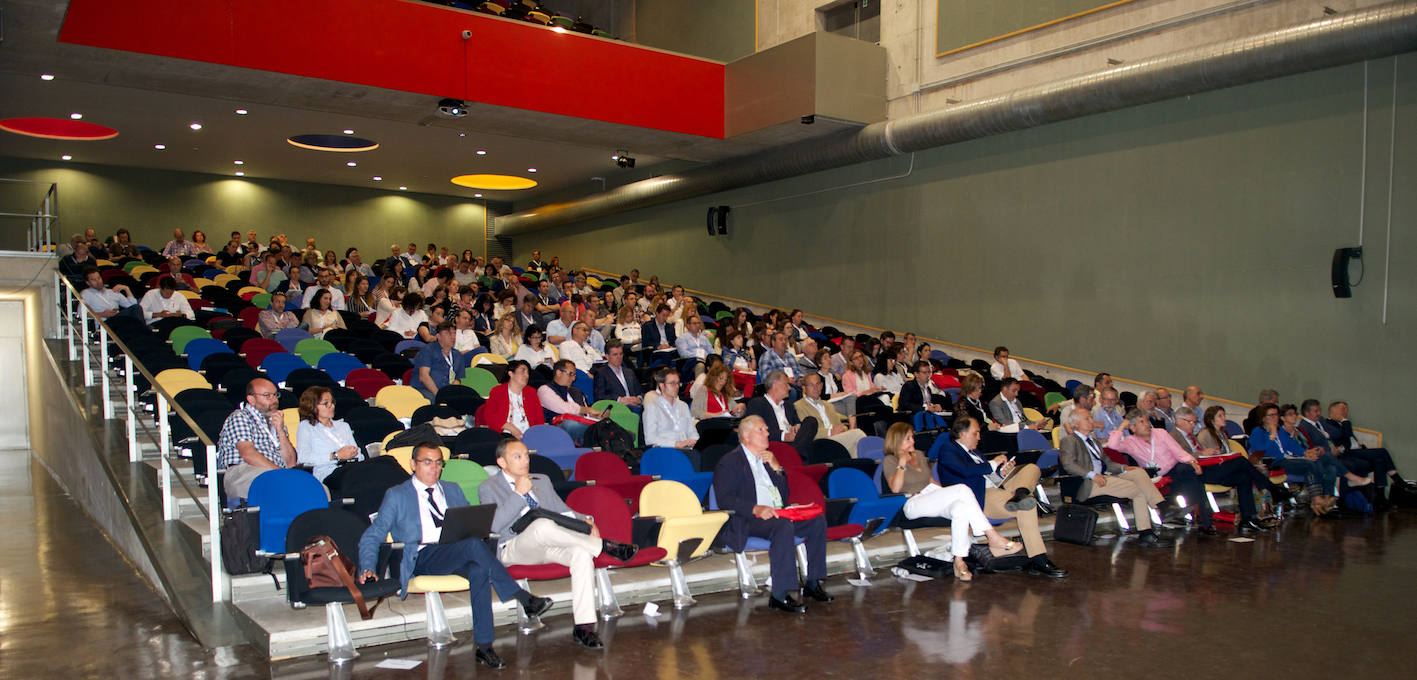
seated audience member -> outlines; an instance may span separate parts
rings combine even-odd
[[[281,271],[278,261],[277,253],[269,251],[260,255],[260,263],[252,267],[249,277],[249,283],[254,286],[273,293],[277,285],[284,280],[284,274],[278,277],[274,275]]]
[[[189,290],[192,288],[187,283],[183,273],[184,271],[182,257],[174,256],[168,259],[168,270],[169,274],[164,274],[162,278],[173,278],[176,290]]]
[[[721,332],[721,356],[732,372],[756,374],[756,357],[745,345],[746,339],[743,333],[730,325],[723,325]]]
[[[899,395],[903,389],[905,381],[896,369],[896,352],[883,352],[877,360],[872,369],[872,382],[884,392],[890,395]]]
[[[1405,480],[1397,469],[1391,456],[1386,449],[1365,447],[1354,434],[1352,425],[1348,418],[1349,410],[1348,403],[1341,401],[1335,401],[1329,405],[1328,417],[1319,423],[1333,446],[1342,450],[1341,457],[1363,461],[1370,465],[1379,489],[1390,480],[1394,485],[1390,491],[1390,495],[1394,492],[1399,495],[1412,495],[1413,483]],[[1417,501],[1417,497],[1409,500]],[[1387,474],[1380,474],[1380,470]]]
[[[1018,381],[1030,380],[1028,376],[1020,366],[1018,362],[1009,356],[1009,351],[1006,347],[1000,346],[994,350],[990,372],[993,378],[1000,381],[1010,377]]]
[[[366,278],[374,275],[370,265],[362,262],[362,258],[357,248],[352,247],[347,249],[345,254],[346,262],[344,266],[344,271],[357,271]]]
[[[830,367],[832,359],[830,351],[824,348],[817,350],[814,363],[816,367],[815,374],[821,376],[823,383],[822,398],[832,402],[837,408],[838,412],[847,418],[848,427],[856,428],[856,395],[845,393],[840,380],[831,373]]]
[[[585,432],[593,421],[601,419],[605,414],[590,407],[586,396],[573,384],[576,376],[576,368],[570,360],[563,359],[555,363],[553,380],[540,386],[537,390],[538,398],[544,411],[544,419],[548,422],[552,422],[566,432],[579,447],[582,443]],[[559,416],[566,416],[556,423],[555,419]]]
[[[463,354],[455,349],[456,329],[454,323],[444,322],[436,326],[435,341],[424,346],[415,357],[413,363],[415,374],[414,387],[433,403],[439,390],[446,386],[460,384],[459,380],[468,366],[468,361]]]
[[[335,310],[346,310],[345,295],[334,285],[335,277],[332,269],[317,266],[317,271],[315,283],[305,288],[303,306],[307,308],[311,307],[314,297],[318,291],[325,290],[331,292],[331,308]]]
[[[419,323],[414,339],[426,344],[435,342],[436,328],[447,320],[447,307],[443,305],[435,305],[426,309],[427,319]]]
[[[573,511],[562,501],[545,475],[529,473],[530,455],[525,445],[518,441],[505,440],[497,446],[497,464],[502,469],[478,485],[480,501],[497,505],[492,529],[498,536],[498,555],[502,563],[509,565],[558,564],[569,567],[573,623],[572,639],[586,648],[599,649],[604,646],[595,630],[595,558],[603,553],[622,561],[630,561],[638,550],[637,546],[601,538],[593,518]],[[513,528],[519,518],[535,508],[586,521],[591,527],[589,534],[578,533],[546,518],[534,519],[520,534]]]
[[[454,349],[459,352],[466,353],[481,346],[481,342],[473,328],[473,316],[471,312],[465,309],[457,309],[454,314],[455,336]]]
[[[867,359],[864,353],[858,349],[853,349],[847,367],[841,372],[842,387],[844,391],[853,395],[856,400],[856,409],[857,413],[870,410],[873,404],[868,401],[874,401],[875,404],[888,405],[890,395],[882,388],[874,384],[870,377]],[[873,395],[873,400],[862,400]]]
[[[625,350],[620,340],[612,339],[606,342],[605,363],[592,370],[594,401],[599,401],[608,399],[616,401],[627,406],[635,413],[641,413],[641,390],[638,378],[633,369],[624,364]]]
[[[971,535],[987,537],[991,552],[996,556],[1010,555],[1022,551],[1022,546],[999,535],[983,512],[972,490],[962,483],[944,487],[937,482],[930,462],[923,453],[914,449],[914,433],[910,424],[896,422],[888,429],[884,442],[885,456],[882,465],[882,479],[890,492],[906,495],[908,499],[901,512],[908,519],[937,517],[951,520],[950,545],[925,553],[930,557],[952,561],[955,577],[964,582],[972,581],[972,574],[965,562],[972,544]]]
[[[131,243],[129,231],[125,228],[117,230],[113,243],[109,245],[109,259],[116,260],[127,258],[141,259],[141,252],[135,244]]]
[[[159,288],[146,292],[140,304],[146,323],[151,324],[161,319],[171,317],[184,317],[190,320],[195,320],[195,315],[187,299],[182,295],[177,293],[175,281],[172,277],[163,277],[159,282]]]
[[[182,229],[175,229],[173,232],[173,239],[167,243],[161,252],[162,257],[178,256],[183,257],[195,257],[199,252],[197,245],[190,241],[186,241]]]
[[[802,310],[798,309],[794,309],[788,314],[787,321],[784,331],[799,344],[809,339],[809,328],[803,319],[804,314]]]
[[[576,311],[571,302],[561,304],[556,309],[559,315],[548,322],[546,328],[546,339],[549,344],[557,346],[571,337],[571,329],[575,321]]]
[[[532,272],[539,274],[545,273],[549,265],[541,260],[540,250],[534,250],[531,259],[526,266],[526,270]]]
[[[509,312],[501,316],[496,324],[496,330],[489,339],[489,348],[492,353],[510,359],[515,356],[521,345],[515,315]]]
[[[86,267],[82,272],[87,287],[80,292],[80,296],[89,307],[93,315],[101,319],[107,319],[119,314],[140,320],[144,320],[144,314],[138,300],[134,298],[128,286],[124,284],[118,284],[111,288],[105,288],[99,270],[95,267]]]
[[[258,330],[264,338],[273,338],[276,333],[283,329],[300,327],[301,323],[294,313],[285,309],[286,299],[285,293],[281,292],[271,293],[271,304],[270,309],[261,311],[258,316]]]
[[[839,415],[833,404],[823,399],[824,380],[818,373],[810,373],[803,380],[804,397],[795,402],[794,407],[800,421],[805,423],[809,418],[817,421],[816,439],[830,439],[839,443],[850,453],[852,457],[856,457],[859,441],[867,435],[861,430],[847,427],[845,418]]]
[[[541,314],[535,310],[536,295],[523,296],[520,307],[506,307],[514,303],[517,299],[511,291],[503,291],[497,294],[498,306],[494,309],[494,313],[503,314],[502,309],[506,308],[515,315],[517,327],[522,330],[534,325],[540,327],[543,323]]]
[[[483,293],[477,297],[472,306],[472,311],[474,318],[474,330],[491,335],[495,333],[499,319],[507,314],[513,314],[513,325],[515,329],[515,314],[510,309],[500,315],[495,312],[495,301],[492,295],[488,293]]]
[[[370,290],[368,278],[357,271],[351,269],[346,276],[346,287],[350,292],[346,299],[347,310],[353,312],[364,318],[376,309],[377,301]]]
[[[1165,429],[1166,421],[1155,410],[1157,400],[1155,391],[1145,391],[1138,400],[1136,408],[1145,414],[1154,428]]]
[[[372,524],[360,538],[359,564],[376,565],[381,544],[389,538],[406,546],[402,553],[400,598],[406,598],[410,578],[424,575],[460,575],[468,581],[476,662],[494,669],[504,669],[506,664],[493,648],[494,635],[491,590],[495,586],[500,600],[516,599],[528,616],[540,615],[551,607],[552,599],[535,597],[517,585],[483,538],[472,537],[450,544],[440,544],[442,519],[449,508],[468,507],[469,503],[459,485],[439,480],[444,464],[437,442],[425,442],[414,447],[411,463],[413,470],[412,478],[389,489]],[[359,576],[360,584],[377,577],[373,570],[365,568]]]
[[[698,433],[688,404],[679,399],[680,380],[678,374],[671,368],[665,367],[656,371],[653,376],[656,386],[656,398],[645,403],[643,421],[646,445],[678,449],[687,453],[692,450],[698,439]],[[698,470],[697,456],[689,456]]]
[[[931,447],[930,456],[937,460],[936,474],[940,484],[946,487],[962,483],[968,487],[989,519],[1016,519],[1029,562],[1024,568],[1027,572],[1052,578],[1065,578],[1069,573],[1059,568],[1049,559],[1038,527],[1037,502],[1030,494],[1041,474],[1036,465],[1028,464],[1018,467],[1005,455],[999,454],[988,458],[978,450],[981,431],[977,420],[957,408],[949,437],[939,437]]]
[[[525,361],[514,359],[508,363],[508,381],[492,388],[483,409],[483,421],[492,430],[507,433],[519,440],[527,429],[533,426],[545,424],[544,413],[535,389],[528,385],[531,369]]]
[[[711,366],[700,381],[696,381],[690,390],[691,400],[690,413],[696,419],[741,417],[746,408],[745,404],[737,403],[735,386],[727,366],[720,362]]]
[[[1073,398],[1065,402],[1060,402],[1059,425],[1063,430],[1065,434],[1071,433],[1071,414],[1074,409],[1081,408],[1087,410],[1090,414],[1096,404],[1096,392],[1091,386],[1080,385],[1073,389]],[[1093,435],[1096,440],[1098,432],[1094,431]]]
[[[912,368],[912,379],[904,384],[900,392],[897,411],[903,413],[916,413],[923,410],[933,413],[944,413],[949,402],[947,393],[937,387],[932,380],[934,372],[933,367],[926,361],[916,361]]]
[[[1169,432],[1175,430],[1175,421],[1174,412],[1172,408],[1172,397],[1170,392],[1165,388],[1158,388],[1153,392],[1154,398],[1154,406],[1151,414],[1154,419],[1159,418],[1163,424],[1165,429]]]
[[[518,349],[514,356],[516,360],[524,361],[534,368],[541,365],[552,366],[557,359],[551,347],[543,344],[545,334],[539,326],[534,324],[525,328],[523,332],[523,343]]]
[[[1201,475],[1203,483],[1234,487],[1239,500],[1242,520],[1251,520],[1247,523],[1242,521],[1243,527],[1265,532],[1270,528],[1255,518],[1254,490],[1268,491],[1278,503],[1293,496],[1281,486],[1271,483],[1268,476],[1255,467],[1246,457],[1241,456],[1216,465],[1203,467]],[[1224,430],[1225,416],[1223,408],[1213,405],[1207,409],[1202,419],[1202,429],[1196,437],[1197,444],[1202,451],[1211,450],[1217,451],[1218,456],[1230,455],[1229,440]]]
[[[84,235],[84,241],[88,247],[89,254],[98,259],[110,259],[108,248],[100,241],[97,238],[95,230],[90,228],[85,230]]]
[[[394,285],[388,288],[386,296],[379,299],[376,305],[376,312],[373,321],[376,325],[382,328],[386,326],[393,315],[401,307],[405,289],[399,285]],[[381,288],[388,279],[387,276],[381,283]]]
[[[984,379],[976,374],[970,373],[961,378],[960,396],[953,409],[953,417],[958,418],[965,414],[981,424],[980,449],[989,452],[1017,452],[1016,439],[999,432],[1003,427],[989,415],[988,408],[982,401]]]
[[[1095,495],[1131,499],[1135,523],[1140,534],[1136,544],[1143,547],[1164,548],[1173,546],[1174,542],[1161,538],[1153,527],[1150,509],[1157,507],[1164,499],[1146,470],[1113,462],[1102,451],[1102,447],[1089,436],[1093,424],[1089,413],[1076,408],[1073,413],[1073,434],[1061,440],[1059,462],[1068,475],[1084,478],[1075,498],[1080,503]],[[1158,445],[1164,450],[1175,445],[1169,437],[1159,436],[1152,438],[1153,432],[1141,411],[1133,411],[1138,422],[1133,424],[1133,440],[1147,443],[1149,456],[1139,460],[1154,471],[1159,462],[1175,463],[1174,459],[1158,459],[1153,452]],[[1115,430],[1114,439],[1121,439],[1122,431]],[[1185,509],[1176,509],[1183,514]]]
[[[848,369],[848,364],[853,354],[857,350],[854,338],[850,336],[845,336],[840,339],[839,351],[833,357],[831,364],[831,372],[843,380],[845,380],[844,374]]]
[[[1117,391],[1111,386],[1098,391],[1099,402],[1092,410],[1092,417],[1100,426],[1098,434],[1098,439],[1104,439],[1109,436],[1113,430],[1123,426],[1124,420],[1124,414],[1119,405],[1120,400]]]
[[[712,341],[704,330],[703,321],[696,314],[685,321],[684,333],[676,338],[675,343],[678,356],[686,360],[680,379],[687,377],[701,375],[705,371],[704,361],[709,355],[715,353]]]
[[[423,303],[423,296],[416,291],[411,290],[402,296],[398,306],[381,326],[385,329],[398,333],[407,339],[417,339],[419,326],[429,321],[429,314],[422,309]]]
[[[300,421],[297,428],[296,447],[298,464],[311,466],[313,475],[323,482],[342,462],[364,460],[364,452],[356,443],[349,425],[342,420],[334,419],[335,401],[332,391],[322,386],[313,386],[306,389],[300,398],[298,410]]]
[[[676,338],[673,324],[668,320],[671,310],[667,304],[662,303],[655,307],[654,315],[650,320],[643,323],[640,328],[640,343],[645,352],[668,352],[675,351],[675,342]]]
[[[61,274],[74,280],[81,280],[83,270],[89,267],[97,267],[97,259],[90,254],[89,246],[85,243],[80,242],[74,245],[73,252],[60,258],[58,264],[58,268]]]
[[[803,372],[795,357],[788,349],[788,340],[785,333],[775,332],[771,335],[771,347],[758,358],[758,381],[766,383],[766,376],[776,372],[782,373],[792,392],[799,388],[799,380]]]
[[[713,474],[713,488],[719,508],[734,512],[719,534],[725,546],[734,551],[742,552],[749,537],[765,538],[770,542],[771,588],[769,608],[790,613],[805,613],[806,605],[795,600],[791,593],[801,586],[805,596],[824,603],[834,600],[820,584],[826,577],[826,522],[823,515],[798,523],[777,516],[776,510],[784,507],[790,494],[785,471],[768,448],[769,428],[762,418],[751,415],[744,418],[738,429],[740,444],[721,459]],[[799,583],[795,553],[795,538],[805,538],[807,558],[805,583]]]
[[[632,305],[627,304],[621,307],[615,315],[616,320],[612,334],[615,339],[619,340],[624,348],[631,349],[641,342],[641,323],[638,319],[638,310]]]
[[[279,404],[279,394],[274,382],[258,377],[247,384],[245,401],[225,421],[218,440],[218,466],[226,470],[224,484],[226,495],[235,498],[246,498],[250,487],[255,478],[266,471],[293,467],[298,464],[297,454],[290,440]]]
[[[347,328],[340,313],[332,308],[332,292],[324,289],[316,289],[317,293],[305,313],[302,325],[313,337],[322,339],[327,331],[336,328],[342,329]]]
[[[536,297],[535,308],[537,313],[541,315],[542,322],[548,325],[557,318],[560,311],[561,302],[559,296],[552,288],[549,279],[542,279],[538,284],[536,293],[531,293]]]
[[[561,358],[571,361],[575,368],[588,374],[595,364],[603,362],[603,356],[589,342],[589,338],[592,331],[584,321],[574,321],[570,330],[570,336],[561,343],[559,349]]]
[[[788,401],[790,386],[787,376],[782,371],[774,371],[766,375],[763,381],[765,395],[748,400],[745,411],[748,416],[758,416],[766,423],[770,441],[780,441],[790,444],[804,461],[808,459],[812,443],[816,437],[820,425],[816,419],[801,420],[797,411]],[[782,342],[786,342],[784,335]]]
[[[1273,404],[1262,404],[1254,411],[1260,425],[1252,430],[1247,442],[1250,453],[1274,459],[1267,467],[1305,477],[1306,486],[1323,490],[1319,498],[1311,498],[1311,504],[1317,511],[1329,503],[1323,496],[1332,498],[1338,496],[1338,480],[1343,479],[1350,488],[1365,486],[1375,481],[1370,477],[1361,477],[1348,471],[1338,459],[1320,447],[1305,447],[1298,442],[1304,438],[1297,431],[1298,409],[1291,404],[1280,407]]]
[[[1201,427],[1199,420],[1203,417],[1205,409],[1201,407],[1201,403],[1204,398],[1204,394],[1200,387],[1192,385],[1186,388],[1183,394],[1183,406],[1190,408],[1196,416],[1197,421],[1191,434],[1197,435]]]
[[[223,249],[216,254],[217,262],[219,266],[223,268],[233,266],[244,264],[244,256],[241,252],[240,241],[236,239],[231,239]]]
[[[1271,388],[1265,388],[1260,391],[1256,404],[1247,414],[1241,424],[1243,432],[1248,433],[1260,426],[1262,415],[1260,411],[1261,407],[1266,404],[1272,404],[1277,405],[1279,402],[1279,395],[1277,391]]]
[[[1021,428],[1027,428],[1037,430],[1044,429],[1048,424],[1046,420],[1032,421],[1024,414],[1023,407],[1017,398],[1020,388],[1018,381],[1012,378],[1006,378],[1001,381],[1000,392],[989,403],[990,414],[1001,426],[1001,430],[1017,432]]]
[[[197,252],[193,255],[199,257],[203,255],[212,255],[212,248],[207,243],[205,233],[200,230],[194,230],[193,238],[192,242]]]

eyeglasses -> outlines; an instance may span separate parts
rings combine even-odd
[[[443,467],[446,462],[441,459],[414,459],[415,463],[436,467]]]
[[[320,406],[333,406],[335,402],[331,400],[323,400],[317,403]]]
[[[254,396],[262,398],[269,398],[276,397],[278,393],[252,393]]]

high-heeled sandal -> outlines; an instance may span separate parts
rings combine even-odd
[[[990,545],[989,549],[994,557],[1001,557],[1014,554],[1020,552],[1023,547],[1021,544],[1011,541],[1007,541],[1002,549]]]
[[[953,567],[954,575],[957,580],[961,582],[968,582],[972,581],[972,573],[969,569],[968,566],[960,562],[954,562]]]

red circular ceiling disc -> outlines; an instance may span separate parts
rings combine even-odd
[[[110,139],[119,135],[118,131],[108,127],[75,120],[48,118],[13,118],[0,121],[0,129],[23,135],[48,139],[79,141],[92,141]]]

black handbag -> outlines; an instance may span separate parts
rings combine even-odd
[[[1058,509],[1055,519],[1053,540],[1081,545],[1090,545],[1094,537],[1098,515],[1090,508],[1075,504],[1065,504]]]
[[[921,555],[917,555],[906,558],[897,564],[898,568],[913,574],[934,578],[945,578],[953,575],[953,569],[951,563],[942,560]]]

